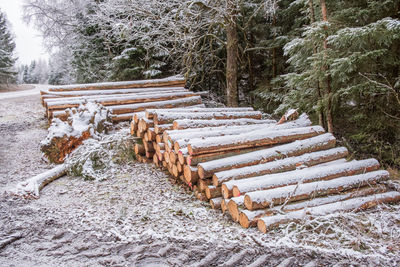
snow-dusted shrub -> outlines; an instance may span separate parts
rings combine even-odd
[[[120,130],[107,135],[103,134],[96,139],[89,139],[84,141],[82,145],[71,153],[66,160],[66,162],[69,166],[69,174],[76,176],[81,176],[86,179],[93,180],[103,180],[107,178],[110,171],[113,173],[118,171],[117,165],[135,159],[133,140],[128,127],[126,127]]]

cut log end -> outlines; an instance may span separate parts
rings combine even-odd
[[[268,230],[267,227],[266,223],[262,220],[258,220],[257,223],[257,227],[259,230],[260,231],[263,233],[267,233]]]
[[[230,200],[227,205],[227,209],[232,218],[233,221],[238,222],[239,222],[240,211],[238,206],[236,202],[232,200]]]
[[[228,190],[230,189],[224,184],[223,183],[221,187],[221,191],[222,197],[224,197],[226,199],[230,198],[234,195],[232,195],[232,190]]]

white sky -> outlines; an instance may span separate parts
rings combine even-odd
[[[42,39],[39,32],[33,28],[33,25],[29,25],[29,26],[24,23],[22,18],[23,14],[22,7],[24,3],[24,0],[0,0],[0,8],[3,13],[6,13],[8,20],[12,26],[11,31],[15,36],[16,48],[16,55],[19,59],[19,64],[29,64],[33,60],[37,60],[41,58],[46,60],[49,58],[48,54],[42,44]]]

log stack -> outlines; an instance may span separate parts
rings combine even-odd
[[[68,117],[68,113],[67,109],[77,108],[78,106],[87,102],[95,102],[107,107],[113,113],[113,121],[129,121],[134,113],[150,108],[166,108],[192,106],[201,104],[201,95],[206,94],[203,92],[192,92],[184,88],[185,80],[179,77],[171,77],[162,79],[124,82],[116,82],[74,85],[60,86],[55,86],[41,92],[42,103],[46,110],[46,116],[50,120],[54,117],[64,120]]]
[[[192,190],[198,199],[210,202],[212,208],[228,213],[234,221],[238,222],[245,228],[256,226],[264,233],[283,223],[300,220],[309,216],[317,216],[339,211],[356,211],[372,207],[380,203],[400,202],[400,193],[392,190],[382,183],[389,178],[388,172],[380,169],[380,164],[374,159],[347,161],[348,151],[345,147],[336,147],[336,138],[319,126],[312,126],[311,122],[305,114],[300,115],[292,109],[278,121],[263,119],[260,113],[250,108],[214,108],[190,107],[166,109],[147,109],[143,112],[135,113],[131,124],[131,133],[142,138],[144,144],[136,144],[135,150],[140,161],[151,162],[167,171],[175,178]]]

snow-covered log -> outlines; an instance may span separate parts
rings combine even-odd
[[[286,143],[309,138],[323,133],[326,131],[320,126],[312,126],[308,127],[270,131],[263,129],[243,134],[230,136],[212,137],[205,140],[200,140],[192,142],[188,145],[188,151],[190,155],[194,155],[210,153],[230,150],[269,145]]]
[[[165,124],[172,123],[176,120],[188,119],[191,120],[208,120],[212,119],[217,120],[240,119],[242,118],[257,119],[261,119],[262,113],[258,111],[229,111],[207,112],[194,112],[192,113],[187,111],[185,112],[157,112],[153,114],[153,119],[156,125],[161,124]]]
[[[75,103],[78,101],[93,101],[99,102],[103,100],[108,101],[112,101],[113,99],[118,100],[131,99],[149,96],[153,96],[153,97],[172,94],[193,93],[186,89],[174,89],[172,90],[167,90],[159,92],[153,91],[149,92],[135,93],[113,94],[91,95],[84,96],[68,97],[47,98],[43,99],[44,105],[46,108],[54,103]]]
[[[122,105],[131,104],[151,102],[172,100],[176,99],[201,95],[200,93],[188,92],[169,92],[171,93],[148,94],[144,95],[134,94],[120,95],[100,97],[83,97],[81,98],[68,100],[63,98],[48,102],[47,102],[46,106],[49,111],[64,109],[68,108],[77,107],[81,104],[83,104],[88,101],[94,101],[103,105],[104,106]]]
[[[261,175],[277,173],[289,171],[294,170],[300,166],[307,167],[335,160],[346,157],[348,154],[348,150],[344,147],[340,147],[338,148],[334,148],[327,150],[303,154],[303,155],[295,157],[290,157],[274,161],[261,164],[223,171],[214,173],[213,178],[213,186],[219,186],[223,183],[232,180],[238,180]]]
[[[146,110],[146,118],[151,119],[153,118],[154,114],[173,113],[179,113],[183,112],[198,113],[211,112],[209,113],[218,112],[238,112],[253,111],[255,110],[251,107],[242,107],[234,108],[230,107],[226,108],[207,108],[203,105],[204,106],[199,106],[191,108],[190,109],[190,110],[182,108],[166,109],[150,109]]]
[[[66,174],[68,167],[66,164],[61,164],[45,172],[24,181],[17,184],[15,194],[20,196],[27,197],[35,197],[35,198],[39,197],[39,193],[42,188],[49,183],[62,176]]]
[[[183,87],[150,87],[148,88],[132,88],[134,89],[128,88],[115,89],[103,90],[90,90],[68,91],[55,91],[51,92],[47,90],[40,91],[42,99],[66,97],[79,97],[83,96],[104,95],[120,94],[139,93],[161,92],[166,91],[189,91]]]
[[[188,165],[194,166],[198,166],[198,164],[216,160],[224,158],[242,154],[263,149],[263,147],[256,147],[252,148],[244,149],[239,149],[219,152],[207,154],[202,154],[194,156],[188,155],[186,161]],[[212,177],[212,174],[208,176],[200,176],[200,178],[205,179],[203,178],[208,178]],[[199,176],[201,173],[203,172],[199,172]],[[187,149],[187,147],[183,149]]]
[[[181,120],[175,120],[173,124],[174,125],[173,129],[178,130],[192,128],[214,127],[221,126],[245,125],[260,124],[276,123],[276,121],[274,120],[268,120],[246,119],[224,120],[196,120],[185,119]]]
[[[143,80],[133,81],[111,82],[100,83],[82,84],[57,86],[55,86],[49,89],[50,92],[68,91],[91,90],[104,90],[126,88],[135,88],[158,87],[184,86],[186,82],[183,77],[175,76],[164,78],[163,79]]]
[[[58,163],[62,163],[65,157],[84,141],[90,137],[96,137],[98,133],[107,132],[108,128],[111,126],[109,112],[106,108],[98,104],[89,102],[88,104],[82,105],[77,109],[67,110],[68,118],[66,122],[54,118],[49,128],[49,132],[46,138],[41,143],[41,150],[51,162]]]
[[[111,110],[113,114],[118,114],[131,113],[136,112],[143,111],[149,108],[168,108],[179,107],[190,106],[194,105],[201,104],[201,100],[202,101],[200,96],[191,96],[193,97],[178,98],[178,99],[162,101],[149,102],[143,103],[124,105],[118,105],[108,106],[107,108]]]
[[[226,136],[231,135],[235,135],[257,130],[261,129],[268,129],[268,131],[277,130],[289,129],[293,128],[306,127],[311,125],[311,122],[304,113],[298,120],[286,123],[280,125],[272,124],[237,126],[227,126],[211,128],[198,128],[198,131],[192,131],[182,130],[181,133],[179,131],[175,131],[167,136],[169,141],[174,144],[174,149],[177,150],[180,148],[186,147],[190,142],[195,142],[210,137]]]
[[[277,215],[277,214],[285,212],[290,212],[303,209],[337,202],[353,198],[368,196],[370,195],[387,192],[387,188],[383,185],[374,185],[372,186],[368,185],[368,186],[348,192],[336,195],[332,195],[324,197],[315,198],[303,201],[298,202],[290,203],[286,205],[279,205],[272,208],[268,208],[264,210],[253,210],[255,211],[244,210],[240,213],[239,218],[239,222],[242,227],[246,228],[254,226],[257,226],[257,222],[260,217]]]
[[[323,196],[331,194],[335,194],[349,190],[354,188],[366,186],[370,184],[374,184],[377,182],[387,180],[389,177],[389,172],[382,170],[356,175],[342,177],[326,181],[320,181],[303,184],[292,185],[266,190],[246,193],[245,198],[245,205],[247,209],[252,210],[265,208],[274,205],[307,199],[313,197]]]
[[[196,96],[192,97],[188,97],[165,101],[148,102],[144,103],[132,104],[124,105],[106,106],[115,116],[121,115],[125,118],[129,118],[135,114],[134,113],[146,110],[148,108],[154,108],[179,107],[190,106],[194,105],[201,104],[201,96]],[[47,115],[50,120],[53,117],[63,120],[67,119],[67,115],[65,110],[55,110],[57,111],[48,112]],[[121,121],[120,118],[116,120]]]
[[[301,140],[297,140],[291,143],[283,145],[275,146],[271,148],[263,149],[230,157],[204,162],[198,164],[199,174],[200,178],[212,177],[213,174],[220,171],[254,165],[288,157],[298,156],[308,152],[313,152],[333,148],[336,143],[335,137],[329,133],[324,134],[307,139]]]
[[[338,212],[358,211],[368,209],[376,206],[383,203],[394,203],[400,201],[400,193],[396,191],[389,192],[356,198],[309,208],[302,210],[291,212],[285,214],[272,216],[263,217],[258,220],[257,225],[259,230],[264,233],[282,224],[294,221],[299,221],[304,219],[307,217],[312,217],[321,216]]]
[[[263,175],[245,179],[237,180],[232,180],[222,184],[222,191],[226,199],[228,195],[239,196],[248,192],[265,190],[297,183],[299,182],[306,183],[321,180],[328,180],[343,176],[348,176],[373,171],[379,169],[380,165],[378,161],[374,159],[366,159],[368,160],[354,161],[336,164],[334,163],[328,165],[326,164],[317,165],[312,167],[280,173]]]

